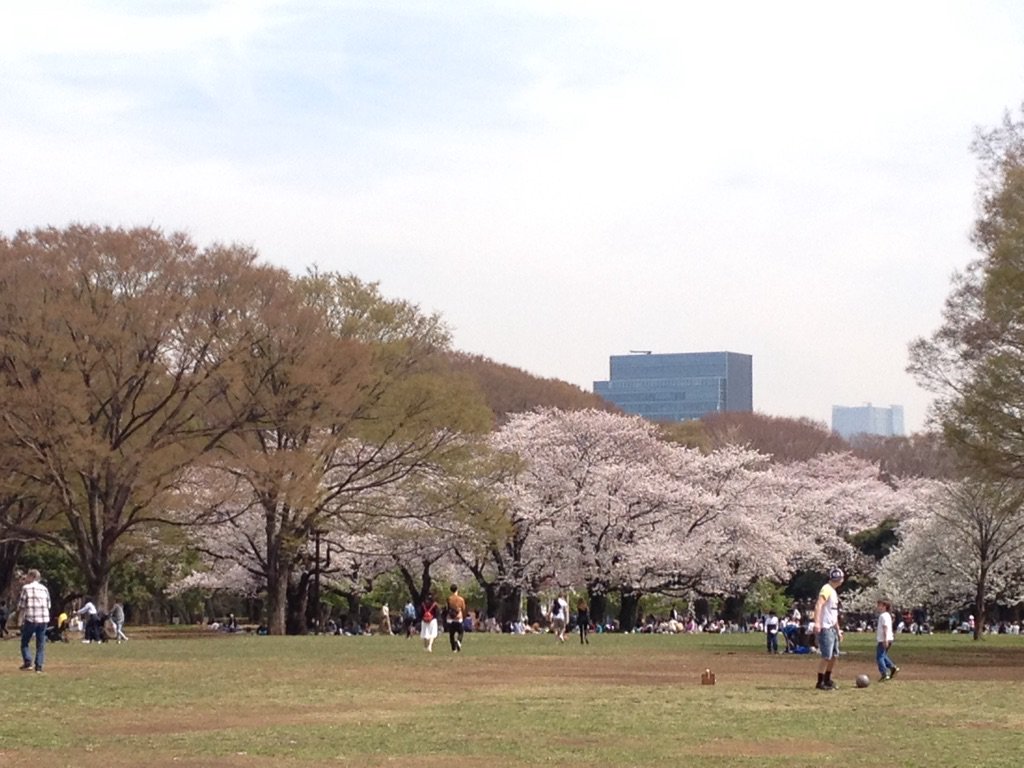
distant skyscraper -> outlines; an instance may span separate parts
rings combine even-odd
[[[594,392],[627,413],[639,415],[655,421],[681,421],[698,418],[709,413],[731,411],[752,412],[752,356],[729,352],[657,354],[646,353],[610,356],[610,380],[594,382]]]
[[[890,437],[904,435],[904,421],[903,406],[893,405],[889,407],[876,407],[869,405],[858,407],[832,406],[832,430],[847,439],[860,434]]]

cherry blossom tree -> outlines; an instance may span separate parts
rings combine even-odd
[[[358,493],[330,497],[318,511],[316,528],[289,545],[291,565],[286,590],[288,605],[287,630],[302,633],[311,619],[322,619],[314,583],[347,598],[350,618],[358,620],[362,598],[383,573],[398,571],[415,601],[420,599],[431,589],[431,568],[438,563],[452,564],[453,543],[485,530],[483,518],[476,516],[471,528],[464,517],[467,503],[479,508],[478,490],[459,473],[444,472],[442,467],[424,464],[419,470],[394,481],[361,488]],[[244,474],[229,472],[217,463],[203,472],[193,473],[181,490],[191,498],[191,506],[205,510],[204,524],[191,526],[191,548],[203,556],[204,569],[183,583],[243,591],[267,592],[275,574],[268,553],[276,541],[267,531],[267,510]],[[464,460],[458,467],[464,472],[474,465],[472,441],[463,440]],[[329,490],[331,477],[329,472],[320,479]]]
[[[794,551],[797,547],[796,520],[793,508],[786,505],[774,467],[764,455],[749,449],[728,445],[709,453],[680,456],[674,467],[673,478],[682,491],[676,505],[677,512],[671,519],[675,527],[666,529],[670,549],[661,559],[661,574],[654,570],[649,577],[652,590],[670,594],[681,594],[695,591],[705,594],[738,594],[758,578],[782,579],[789,575]]]
[[[448,346],[449,334],[437,316],[424,314],[407,302],[384,299],[376,288],[347,275],[312,273],[297,284],[274,286],[251,300],[258,308],[253,321],[270,324],[276,331],[252,349],[241,388],[255,400],[253,426],[226,437],[217,467],[245,486],[245,496],[263,516],[269,632],[303,631],[305,591],[294,592],[296,571],[303,573],[311,536],[347,515],[357,520],[369,515],[369,502],[380,489],[438,472],[460,461],[465,452],[464,434],[481,431],[489,424],[486,409],[466,382],[447,376],[434,354]]]
[[[495,523],[489,511],[490,496],[485,485],[477,475],[489,462],[474,441],[466,440],[467,449],[460,463],[441,471],[424,474],[405,482],[384,487],[362,499],[363,514],[346,516],[345,523],[350,532],[337,546],[350,558],[373,561],[377,577],[387,571],[396,572],[406,587],[410,599],[417,604],[435,589],[433,585],[438,571],[450,576],[463,568],[459,550],[466,552],[494,537]]]
[[[740,554],[765,541],[765,532],[750,522],[766,508],[765,493],[772,479],[767,460],[755,452],[731,446],[709,455],[661,440],[655,427],[642,419],[592,411],[565,412],[548,409],[514,416],[493,440],[497,449],[514,451],[523,461],[522,469],[507,485],[511,534],[492,554],[493,567],[507,582],[524,589],[575,585],[587,588],[595,616],[602,617],[607,594],[617,590],[623,595],[623,618],[629,621],[640,595],[647,591],[683,592],[701,585],[733,583],[740,577],[739,565],[764,561]],[[731,562],[733,573],[727,580],[725,564]]]
[[[965,604],[973,604],[976,640],[983,630],[988,607],[994,603],[1014,605],[1024,602],[1024,489],[1017,480],[969,480],[945,483],[933,496],[932,502],[904,521],[898,529],[899,545],[883,562],[878,574],[878,589],[903,604],[956,610]]]
[[[493,579],[508,596],[506,613],[518,612],[522,594],[535,595],[542,589],[564,587],[587,579],[587,573],[594,574],[593,557],[587,562],[587,531],[582,527],[604,500],[619,510],[632,491],[647,485],[629,480],[629,467],[641,472],[646,463],[666,445],[659,440],[654,426],[638,417],[623,416],[595,410],[569,411],[542,409],[515,415],[491,439],[494,450],[520,457],[519,469],[502,483],[507,502],[508,535],[494,544],[488,552]],[[596,615],[602,614],[607,579],[596,578],[587,583]],[[632,514],[638,519],[648,516],[657,501],[633,498]],[[589,535],[601,543],[616,536],[629,537],[624,531],[599,533],[600,522],[595,519]],[[613,488],[623,494],[616,500],[610,494]]]
[[[832,564],[842,565],[849,571],[871,572],[875,565],[866,561],[851,541],[852,534],[872,528],[887,520],[899,521],[912,511],[916,501],[915,482],[897,483],[881,474],[877,465],[848,453],[831,453],[818,456],[806,461],[784,465],[776,469],[784,484],[781,490],[787,511],[795,515],[791,520],[792,530],[799,532],[800,540],[794,566],[800,568],[825,568]]]

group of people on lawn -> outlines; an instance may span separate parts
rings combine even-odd
[[[71,616],[63,610],[51,623],[51,600],[48,588],[42,583],[40,571],[31,569],[26,572],[15,611],[21,624],[20,631],[22,665],[19,669],[26,671],[44,672],[46,639],[67,641],[67,632],[79,626],[84,630],[83,643],[104,642],[106,638],[104,624],[109,621],[113,629],[113,635],[117,642],[128,639],[123,630],[125,620],[124,607],[116,600],[108,614],[102,613],[89,598],[85,598],[84,604]],[[6,636],[6,625],[9,618],[4,603],[3,620],[0,624],[0,637]],[[34,655],[30,650],[34,640]]]
[[[70,622],[67,613],[61,613],[54,627],[50,627],[51,607],[49,591],[42,583],[39,570],[30,569],[20,592],[16,611],[21,621],[21,638],[22,670],[42,672],[45,659],[45,645],[48,629],[62,633],[68,629]],[[816,688],[823,690],[835,690],[833,675],[843,633],[839,626],[838,590],[846,578],[841,568],[832,568],[828,581],[820,590],[807,632],[814,636],[821,659],[818,666]],[[409,636],[416,621],[420,623],[420,634],[425,651],[431,652],[442,621],[448,634],[452,653],[460,653],[465,639],[465,623],[469,614],[466,603],[456,584],[452,584],[443,609],[431,592],[417,610],[407,605],[403,613],[403,626]],[[104,622],[111,621],[116,641],[127,640],[123,628],[125,618],[123,607],[116,601],[109,614],[102,614],[87,597],[85,603],[74,614],[84,622],[84,643],[105,641]],[[883,682],[890,679],[900,670],[887,654],[895,637],[890,604],[885,598],[877,601],[876,646],[876,662]],[[551,632],[563,643],[570,623],[570,608],[566,597],[560,593],[554,600],[548,612]],[[778,653],[778,636],[785,628],[775,613],[771,611],[763,623],[769,653]],[[589,644],[590,617],[587,602],[581,598],[573,618],[580,633],[580,644]],[[5,603],[0,609],[3,615],[0,637],[4,635],[8,616]],[[390,629],[390,616],[385,612],[382,617]],[[35,642],[34,659],[29,650],[33,638]]]
[[[838,590],[846,578],[843,572],[839,567],[831,569],[828,582],[821,587],[815,606],[813,616],[808,628],[810,633],[814,635],[821,658],[818,665],[816,689],[830,691],[838,687],[833,678],[843,632],[839,625]],[[876,663],[880,673],[880,681],[889,681],[899,672],[899,668],[888,655],[894,638],[891,603],[884,598],[877,601],[876,644]],[[769,653],[773,648],[773,643],[776,639],[777,620],[775,626],[776,632],[772,632],[772,625],[766,624]]]

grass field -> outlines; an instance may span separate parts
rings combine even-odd
[[[1018,766],[1024,756],[1024,637],[994,637],[976,643],[964,636],[900,637],[891,654],[903,670],[893,682],[876,683],[872,635],[848,635],[837,676],[842,688],[833,692],[814,691],[815,657],[765,655],[760,635],[686,636],[602,635],[583,648],[577,641],[558,645],[552,637],[468,636],[463,654],[451,654],[443,635],[428,655],[417,639],[391,638],[204,636],[141,633],[124,645],[50,644],[45,674],[21,673],[17,639],[0,642],[2,705],[0,712],[0,767],[249,766],[528,766],[535,765],[610,766]],[[717,686],[700,686],[700,673],[708,666],[717,674]],[[860,671],[871,675],[872,686],[860,691],[851,684]]]

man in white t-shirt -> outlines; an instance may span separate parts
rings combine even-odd
[[[838,590],[845,578],[842,570],[837,567],[830,571],[829,580],[821,589],[816,603],[810,629],[816,634],[821,658],[818,668],[816,688],[820,690],[834,690],[838,687],[832,680],[832,675],[839,650],[839,643],[843,635],[838,623]]]
[[[764,625],[766,635],[767,651],[770,654],[778,654],[778,634],[780,627],[779,619],[775,611],[771,610],[765,620]]]
[[[887,653],[894,640],[894,636],[891,612],[891,603],[884,598],[877,601],[878,618],[876,626],[876,661],[881,675],[880,680],[886,681],[892,678],[899,670]]]

